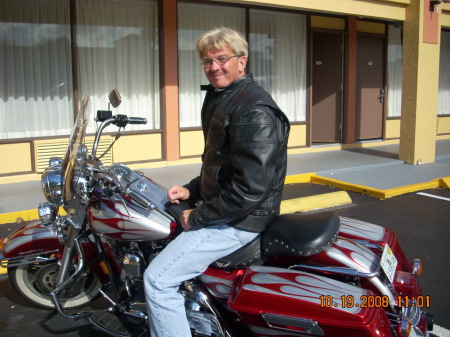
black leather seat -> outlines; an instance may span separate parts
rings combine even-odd
[[[336,240],[340,225],[340,220],[338,216],[333,213],[327,212],[326,213],[310,214],[295,213],[282,215],[278,217],[269,225],[262,238],[261,248],[264,255],[273,256],[307,256],[317,254],[327,249]]]
[[[256,238],[251,242],[233,253],[215,262],[213,267],[220,268],[244,268],[256,264],[263,264],[270,256],[308,256],[320,253],[330,247],[337,237],[340,225],[340,218],[333,213],[329,212],[314,214],[297,213],[281,215],[274,219],[265,232]]]

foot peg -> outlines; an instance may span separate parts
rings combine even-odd
[[[101,330],[114,336],[121,337],[140,337],[144,335],[147,331],[146,327],[139,326],[126,320],[116,316],[112,313],[105,311],[97,311],[89,317],[90,322],[96,327]]]

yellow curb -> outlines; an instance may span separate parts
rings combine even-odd
[[[440,179],[439,180],[439,186],[442,188],[450,189],[450,177],[444,177]]]
[[[414,184],[391,189],[383,190],[378,189],[365,186],[348,183],[343,182],[338,180],[317,176],[311,176],[311,182],[314,183],[331,186],[345,190],[356,192],[363,194],[370,195],[377,198],[381,199],[385,199],[405,194],[424,190],[428,189],[432,189],[440,187],[444,187],[450,183],[450,177],[443,178],[437,179],[427,182]]]
[[[344,182],[334,179],[317,176],[313,176],[311,179],[311,182],[314,183],[331,186],[345,190],[371,195],[384,200],[384,192],[385,191],[369,187]]]
[[[1,214],[0,217],[0,224],[11,223],[17,223],[25,221],[35,220],[39,218],[37,209],[32,209],[34,210],[27,210],[8,213]]]
[[[438,188],[438,187],[450,189],[450,177],[445,177],[428,182],[410,185],[392,189],[384,190],[377,189],[365,186],[348,183],[338,180],[317,176],[316,173],[305,173],[307,174],[302,174],[287,176],[285,179],[285,184],[309,183],[313,183],[336,187],[344,190],[351,191],[373,196],[381,199],[385,199],[404,194],[429,189]],[[8,213],[0,214],[0,224],[11,223],[34,220],[38,219],[38,215],[37,208],[33,210],[28,210]],[[60,214],[65,214],[63,209],[60,207]]]
[[[317,174],[315,173],[309,173],[305,174],[300,174],[296,175],[286,176],[285,181],[285,185],[290,184],[303,183],[307,183],[311,182],[312,177],[313,177]]]
[[[338,206],[351,203],[352,202],[347,192],[343,191],[337,191],[339,192],[334,192],[323,194],[299,198],[287,200],[283,200],[281,203],[280,213],[283,214],[299,212],[306,212],[314,210],[321,209]]]
[[[405,186],[387,190],[384,191],[385,195],[383,199],[389,198],[400,195],[424,190],[429,189],[433,189],[438,188],[440,187],[439,180],[435,180],[427,182],[410,185]]]
[[[38,209],[33,209],[31,210],[27,210],[0,214],[0,224],[14,223],[18,223],[28,221],[35,220],[39,219]],[[59,209],[59,214],[62,215],[66,215],[66,214],[65,210],[61,207]]]

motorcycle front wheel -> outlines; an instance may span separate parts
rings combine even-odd
[[[56,276],[59,268],[57,262],[45,264],[31,264],[8,268],[8,275],[15,289],[24,297],[31,302],[41,307],[48,309],[54,309],[55,307],[50,296],[50,292],[54,289]],[[62,293],[60,297],[61,303],[64,308],[69,309],[84,306],[95,299],[98,295],[101,287],[101,283],[93,272],[86,270],[80,278],[71,286]]]

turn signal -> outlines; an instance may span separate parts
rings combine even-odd
[[[3,239],[0,239],[0,250],[3,250],[4,243],[6,239],[5,238],[1,238]]]
[[[398,322],[397,331],[399,336],[402,337],[407,337],[410,335],[411,329],[412,326],[411,321],[409,318],[403,317],[399,323]]]
[[[423,267],[422,261],[419,259],[414,259],[412,263],[411,264],[411,270],[412,274],[417,275],[417,277],[420,277],[422,273]]]

